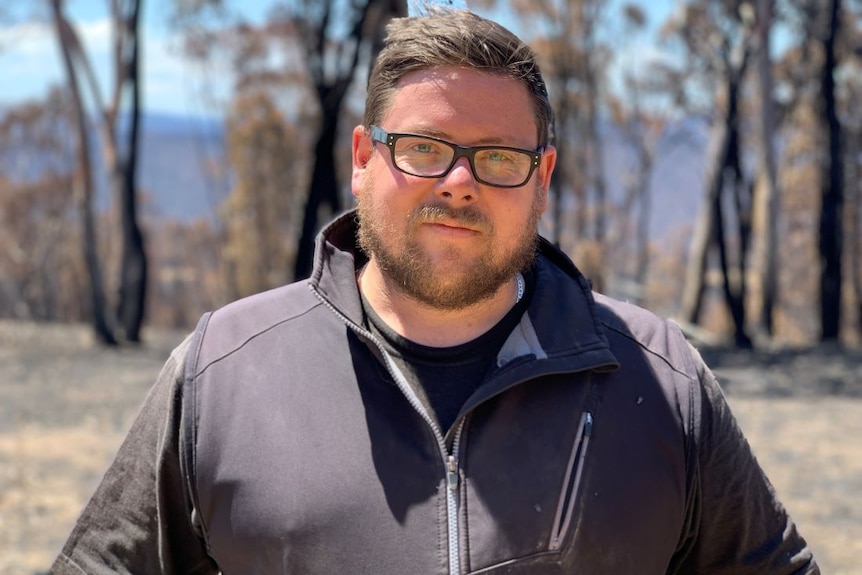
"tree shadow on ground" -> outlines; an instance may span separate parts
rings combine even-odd
[[[838,346],[817,346],[805,348],[786,348],[774,350],[742,350],[733,348],[711,347],[700,349],[701,354],[717,376],[724,390],[731,395],[755,395],[771,397],[797,397],[834,396],[862,398],[862,350],[842,348]]]

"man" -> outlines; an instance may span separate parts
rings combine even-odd
[[[319,237],[312,278],[246,299],[204,316],[194,334],[173,353],[116,458],[54,566],[55,573],[372,573],[785,574],[820,573],[814,560],[755,461],[710,372],[673,324],[633,307],[593,294],[570,260],[536,235],[557,154],[548,140],[552,116],[544,84],[531,51],[503,27],[465,11],[439,11],[423,17],[395,20],[370,78],[364,124],[353,131],[353,189],[359,209],[333,222]]]

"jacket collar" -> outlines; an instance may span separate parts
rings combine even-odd
[[[313,268],[309,280],[311,287],[319,293],[344,316],[358,325],[362,324],[363,313],[356,278],[358,271],[367,263],[368,259],[358,246],[357,232],[358,226],[358,217],[355,210],[342,214],[322,230],[316,239]]]
[[[536,284],[528,310],[518,327],[506,343],[499,358],[500,364],[524,355],[532,355],[539,359],[549,359],[565,370],[613,368],[617,365],[598,315],[589,283],[569,258],[544,238],[540,238],[537,256],[534,265]],[[356,281],[356,273],[369,260],[357,245],[357,216],[354,210],[343,214],[326,227],[317,237],[313,270],[310,280],[311,286],[342,314],[359,326],[362,322],[362,308]]]

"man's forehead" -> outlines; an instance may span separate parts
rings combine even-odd
[[[436,66],[418,69],[408,72],[401,77],[396,85],[396,91],[418,85],[431,85],[443,88],[460,85],[458,83],[479,79],[484,79],[493,83],[510,81],[517,85],[522,82],[501,71],[458,66]]]
[[[465,145],[504,143],[512,146],[533,149],[536,145],[536,130],[533,104],[528,90],[524,83],[507,75],[469,68],[449,67],[435,67],[410,72],[401,79],[387,106],[382,118],[383,127],[389,131],[421,133],[439,137]]]

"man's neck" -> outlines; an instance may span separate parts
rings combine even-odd
[[[517,301],[518,283],[515,277],[502,285],[493,296],[469,307],[452,310],[442,310],[423,303],[405,294],[382,274],[372,258],[360,274],[358,282],[363,295],[379,316],[392,330],[413,342],[432,347],[449,347],[471,341],[488,331],[510,311]]]

